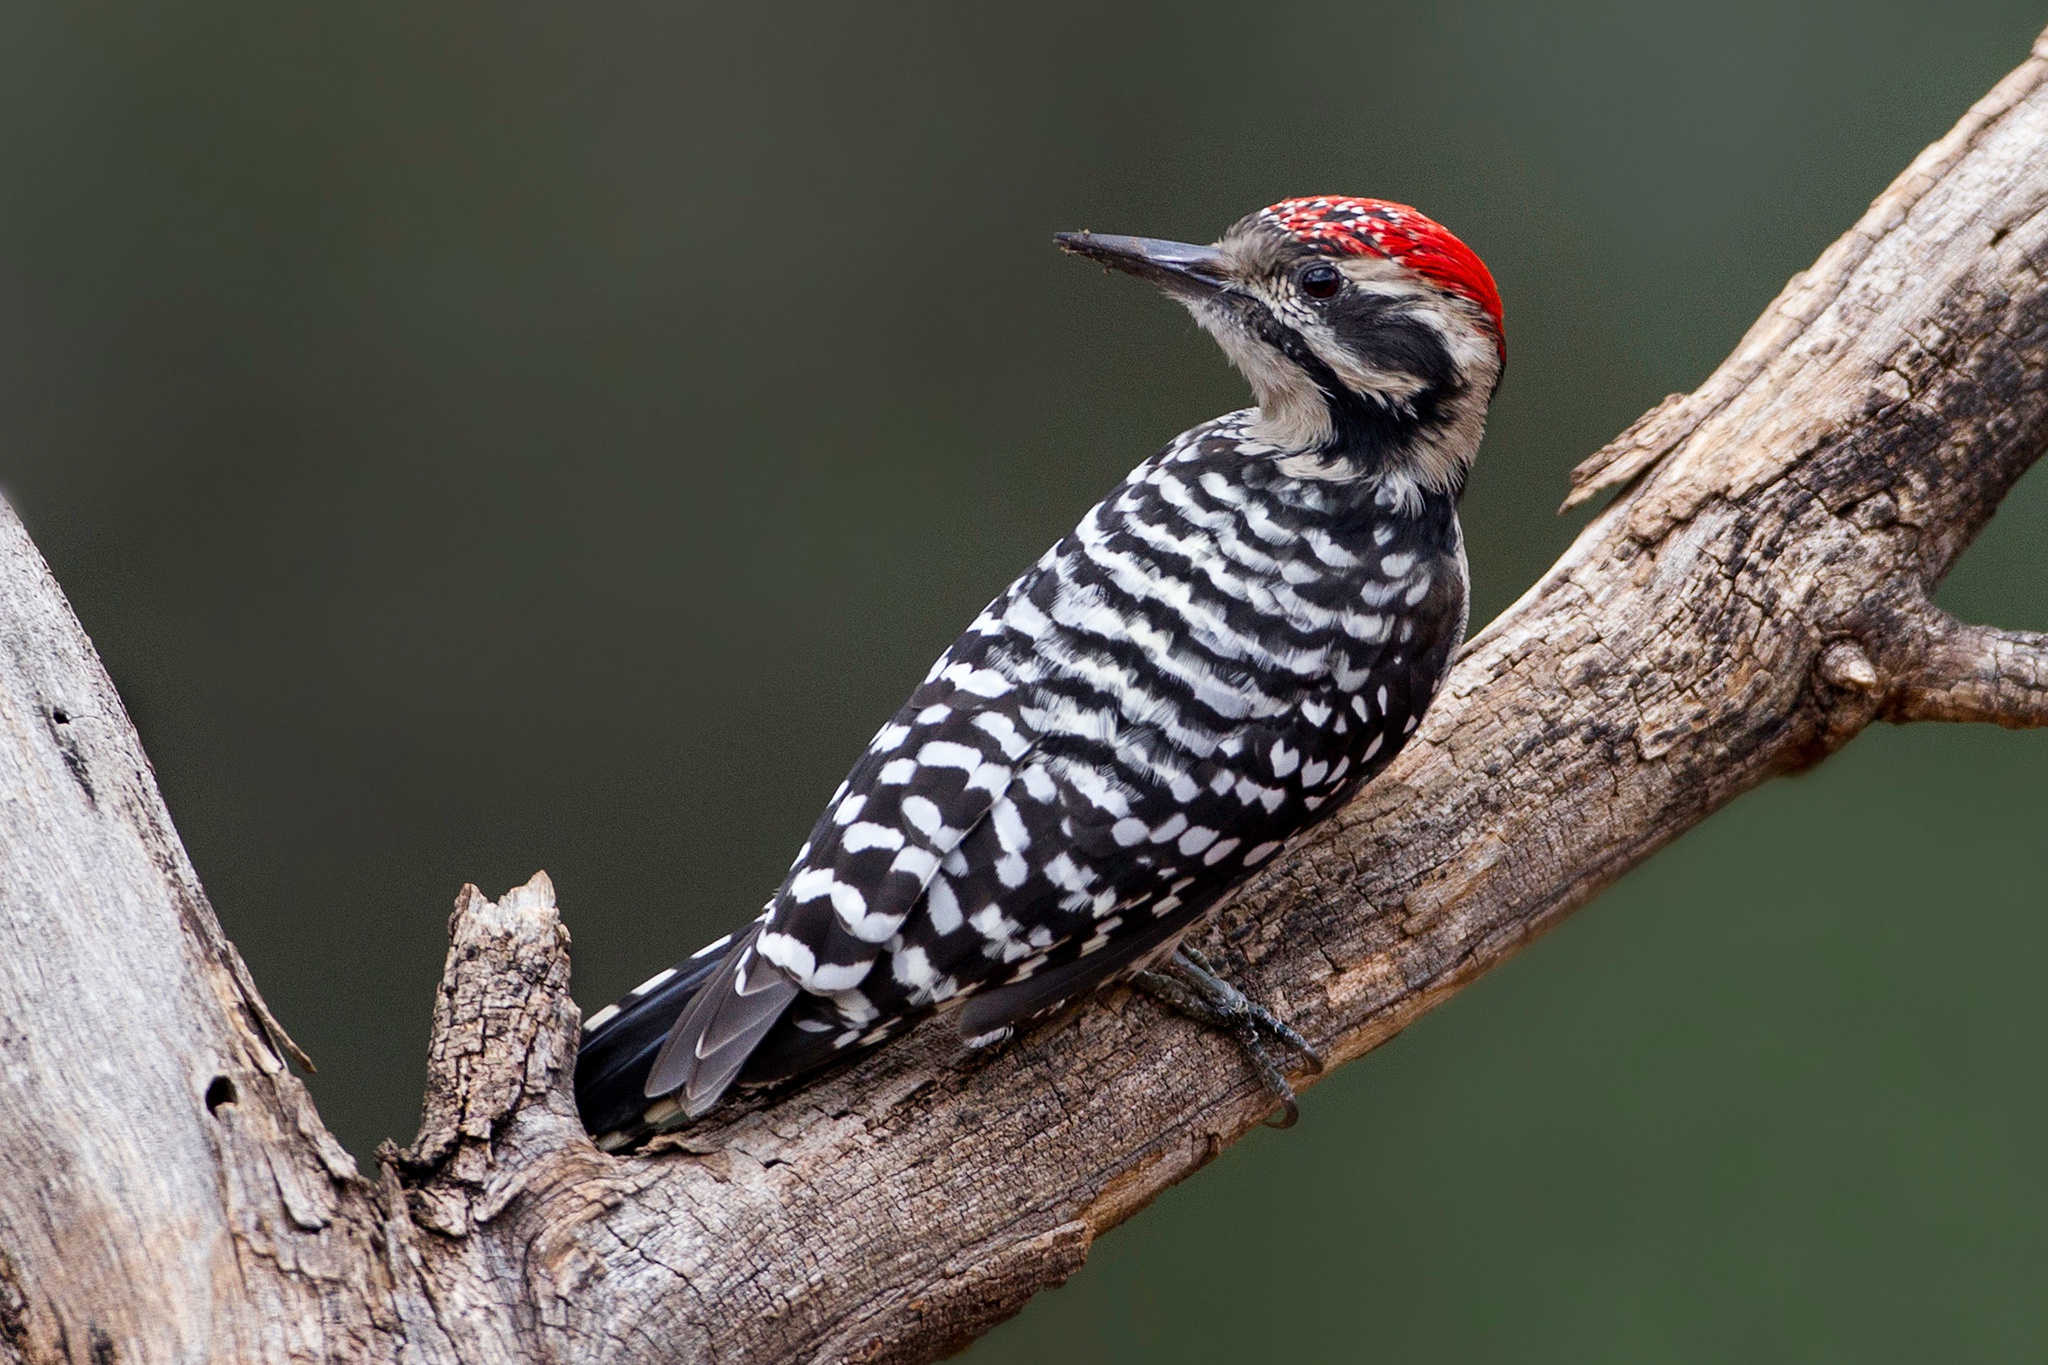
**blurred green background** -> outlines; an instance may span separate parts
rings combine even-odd
[[[2024,53],[2048,14],[2023,3],[1209,5],[1191,7],[189,3],[0,4],[0,474],[128,698],[198,870],[277,1011],[322,1065],[313,1090],[351,1148],[412,1132],[447,905],[464,879],[496,892],[545,866],[575,934],[577,994],[591,1008],[753,912],[859,745],[972,613],[1132,464],[1183,427],[1242,402],[1242,388],[1177,309],[1052,251],[1052,230],[1081,227],[1207,239],[1244,211],[1293,192],[1362,191],[1419,203],[1489,259],[1507,297],[1512,365],[1466,509],[1480,621],[1502,608],[1565,546],[1577,523],[1552,517],[1569,466],[1669,391],[1695,386],[1780,286]],[[1864,1361],[2048,1357],[2044,854],[2048,737],[1927,727],[1870,733],[1816,773],[1751,795],[1384,1051],[1317,1087],[1293,1133],[1259,1133],[1098,1247],[1087,1270],[973,1350],[971,1360]],[[1952,609],[2001,624],[2048,627],[2048,494],[2029,480],[1944,592]]]

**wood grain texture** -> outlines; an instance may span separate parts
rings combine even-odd
[[[929,1361],[956,1349],[1080,1267],[1094,1238],[1203,1165],[1265,1115],[1269,1103],[1230,1044],[1122,991],[989,1056],[964,1057],[942,1023],[774,1102],[738,1107],[624,1160],[598,1154],[577,1126],[567,1089],[575,1036],[565,933],[544,876],[494,902],[466,887],[453,915],[421,1134],[364,1178],[325,1131],[285,1061],[292,1053],[206,905],[112,688],[19,523],[0,532],[0,1361]],[[2048,722],[2048,639],[1956,623],[1929,605],[1933,589],[2048,440],[2048,43],[2048,38],[1777,299],[1700,391],[1668,400],[1580,469],[1574,499],[1622,489],[1551,572],[1469,645],[1417,739],[1383,779],[1220,913],[1200,941],[1237,979],[1296,1023],[1334,1064],[1367,1052],[1741,791],[1822,759],[1877,718]]]

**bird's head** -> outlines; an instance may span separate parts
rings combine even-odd
[[[1246,216],[1211,246],[1085,232],[1058,234],[1061,248],[1149,280],[1187,307],[1251,382],[1261,413],[1255,435],[1277,447],[1290,472],[1309,477],[1344,478],[1379,472],[1403,473],[1425,489],[1455,493],[1463,487],[1505,359],[1501,300],[1491,274],[1477,255],[1448,230],[1412,207],[1374,199],[1318,195],[1286,200]]]

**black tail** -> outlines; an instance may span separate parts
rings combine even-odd
[[[629,1147],[646,1137],[654,1128],[645,1117],[650,1107],[660,1102],[649,1100],[643,1091],[652,1065],[677,1019],[732,949],[732,935],[706,947],[672,969],[647,981],[612,1006],[593,1014],[585,1024],[574,1077],[577,1103],[584,1126],[606,1151]]]

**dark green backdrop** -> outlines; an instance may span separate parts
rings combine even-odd
[[[2027,3],[1465,4],[1164,7],[413,3],[31,4],[0,2],[0,474],[124,689],[198,869],[280,1015],[318,1059],[322,1110],[355,1151],[411,1130],[447,903],[465,878],[494,891],[547,867],[575,934],[578,995],[592,1007],[754,910],[860,743],[973,611],[1129,466],[1181,428],[1241,401],[1241,387],[1176,309],[1051,250],[1058,227],[1206,238],[1246,210],[1292,192],[1370,192],[1426,206],[1488,257],[1506,294],[1512,365],[1467,507],[1480,620],[1507,604],[1573,534],[1552,512],[1569,466],[1670,390],[1693,387],[1777,289],[2023,53],[2047,15]],[[1297,1131],[1257,1135],[1099,1247],[1088,1270],[974,1351],[973,1360],[1983,1361],[2048,1355],[2043,849],[2048,737],[1926,728],[1869,734],[1816,774],[1753,794],[1388,1049],[1314,1090]],[[2048,495],[2027,484],[1949,586],[1948,605],[1999,624],[2048,626]]]

